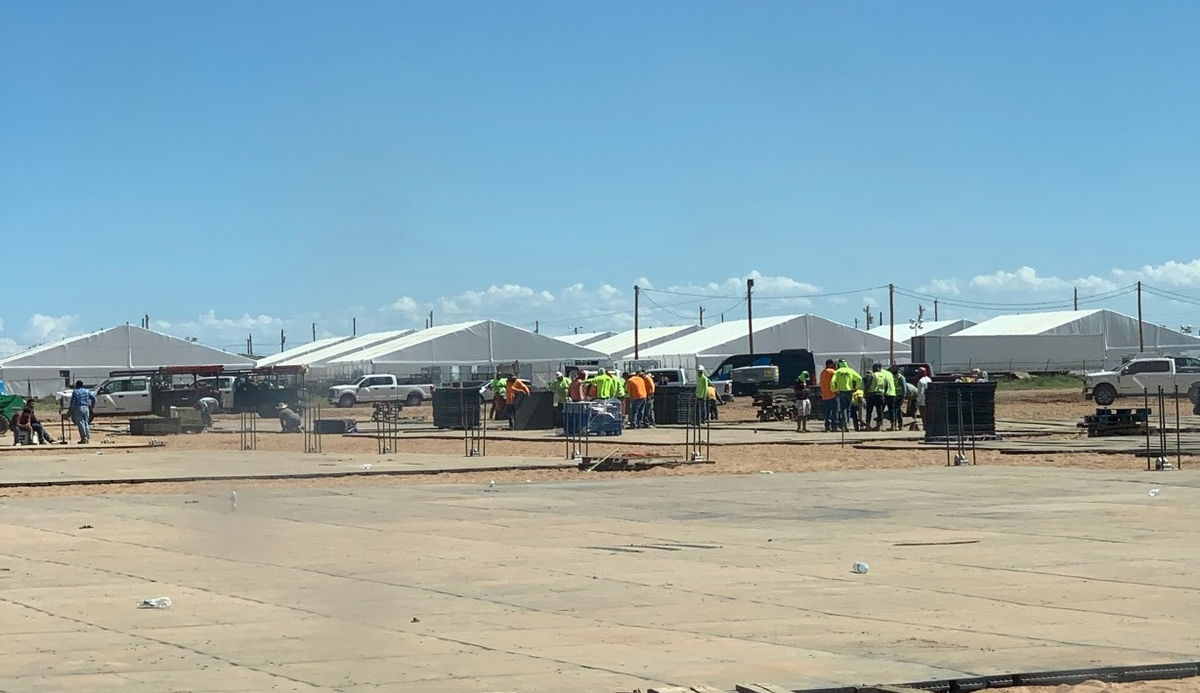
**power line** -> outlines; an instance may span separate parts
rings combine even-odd
[[[1060,300],[1032,302],[1016,302],[980,301],[968,299],[948,298],[938,296],[896,286],[896,292],[905,297],[917,300],[938,300],[941,304],[973,309],[1002,311],[1007,310],[1036,310],[1065,309],[1074,307],[1074,300]],[[1079,297],[1079,303],[1093,303],[1112,299],[1133,293],[1136,289],[1134,284],[1097,294]]]

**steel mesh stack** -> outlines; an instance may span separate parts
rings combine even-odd
[[[472,388],[438,388],[433,393],[433,422],[435,427],[446,429],[478,428],[480,426],[481,396],[478,391]]]

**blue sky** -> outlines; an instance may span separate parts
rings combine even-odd
[[[628,325],[633,283],[714,298],[653,294],[644,319],[657,325],[732,306],[746,276],[758,276],[761,314],[813,311],[848,323],[887,294],[876,290],[836,297],[777,299],[895,284],[960,302],[1033,303],[1111,291],[1137,280],[1200,297],[1200,251],[1194,241],[1200,140],[1194,136],[1200,6],[1186,2],[1135,3],[487,2],[113,2],[5,2],[0,13],[0,234],[28,245],[24,260],[9,255],[7,284],[36,286],[32,299],[7,303],[0,350],[150,316],[162,330],[222,345],[276,339],[280,327],[305,340],[315,320],[322,334],[347,332],[352,315],[363,330],[420,325],[431,308],[438,322],[488,316],[552,333]],[[1147,299],[1147,318],[1167,323],[1200,322],[1195,304]],[[946,306],[943,315],[990,315],[975,305]],[[1097,304],[1133,313],[1134,301],[1125,294]],[[904,295],[897,312],[907,318],[919,301]]]

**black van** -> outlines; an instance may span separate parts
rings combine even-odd
[[[710,376],[710,380],[732,380],[732,370],[736,368],[773,365],[779,368],[779,379],[778,387],[790,387],[804,370],[810,374],[810,384],[814,382],[817,375],[814,358],[811,352],[806,349],[786,349],[779,352],[758,354],[741,354],[731,356],[722,361]],[[752,395],[758,392],[759,384],[734,382],[732,386],[734,396]]]

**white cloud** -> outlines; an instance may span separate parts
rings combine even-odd
[[[398,312],[403,316],[409,320],[416,320],[418,317],[427,313],[427,308],[409,296],[401,296],[390,305],[388,309]]]
[[[68,335],[78,322],[78,315],[72,315],[50,316],[37,313],[29,318],[27,334],[31,341],[38,343],[60,339]]]
[[[0,356],[6,356],[17,353],[24,350],[25,348],[12,339],[7,337],[2,337],[0,340]]]
[[[956,296],[962,294],[957,279],[949,278],[951,279],[931,279],[926,283],[916,288],[917,292],[939,296]]]
[[[1144,265],[1137,270],[1126,270],[1118,269],[1113,271],[1114,276],[1127,281],[1143,280],[1152,283],[1157,283],[1177,288],[1200,287],[1200,259],[1195,259],[1188,262],[1179,262],[1172,260],[1159,265]]]
[[[1054,276],[1040,276],[1034,268],[1029,266],[1023,266],[1013,271],[998,270],[991,274],[977,275],[971,278],[969,285],[974,288],[992,291],[1050,291],[1069,290],[1076,287],[1082,290],[1091,292],[1108,291],[1118,287],[1113,281],[1092,275],[1069,280]]]

